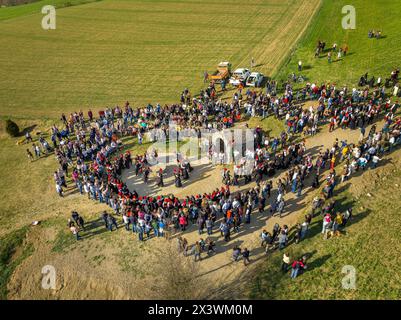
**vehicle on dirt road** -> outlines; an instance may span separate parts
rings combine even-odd
[[[258,72],[252,72],[246,81],[246,86],[255,87],[261,87],[263,82],[265,78],[263,74]]]
[[[220,62],[217,67],[217,69],[214,73],[209,75],[208,78],[209,81],[213,81],[216,83],[221,83],[223,79],[224,80],[229,78],[231,74],[231,63],[226,61],[224,62]]]
[[[234,71],[232,76],[229,81],[231,85],[237,86],[241,84],[241,83],[245,85],[246,81],[250,74],[251,74],[249,69],[243,68],[239,68]]]

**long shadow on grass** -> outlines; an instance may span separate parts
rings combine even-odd
[[[327,260],[332,256],[331,254],[327,254],[314,260],[307,262],[307,268],[306,272],[312,271],[312,270],[320,267],[327,262]]]
[[[85,229],[82,233],[81,238],[83,239],[87,239],[92,237],[98,235],[102,234],[106,232],[110,232],[105,226],[102,218],[98,218],[98,219],[90,221],[85,224]]]

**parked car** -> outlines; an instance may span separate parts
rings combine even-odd
[[[249,77],[248,77],[246,82],[246,86],[257,87],[261,87],[264,79],[264,75],[258,72],[252,72]]]
[[[241,83],[245,84],[247,79],[250,74],[250,70],[245,68],[238,68],[233,72],[232,76],[229,81],[231,85],[237,86]]]

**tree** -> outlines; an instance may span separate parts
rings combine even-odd
[[[17,137],[19,135],[20,131],[18,125],[14,122],[12,120],[8,119],[7,121],[6,119],[6,131],[9,135],[13,137]]]

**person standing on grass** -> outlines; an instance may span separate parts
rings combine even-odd
[[[130,231],[130,220],[126,213],[123,213],[122,218],[123,218],[123,222],[126,230],[129,231]]]
[[[204,83],[207,83],[208,79],[209,76],[207,71],[204,71]]]
[[[151,225],[149,224],[151,223],[145,223],[144,229],[147,239],[151,238],[150,237],[150,232],[152,229]]]
[[[296,229],[294,237],[295,243],[296,244],[298,244],[301,239],[301,224],[298,223],[296,226]]]
[[[342,222],[341,227],[344,228],[349,220],[352,218],[352,208],[348,208],[350,209],[347,209],[344,213],[342,217]]]
[[[188,242],[186,238],[182,238],[182,251],[184,256],[187,256],[188,255],[188,251],[189,247]]]
[[[333,235],[338,236],[340,235],[339,228],[343,223],[343,216],[339,213],[341,212],[337,212],[337,213],[334,219],[333,224],[332,231],[333,229]]]
[[[79,230],[74,224],[73,222],[70,227],[70,230],[71,232],[75,237],[77,241],[81,239],[79,235]]]
[[[340,60],[342,55],[342,49],[340,48],[337,55],[337,60]]]
[[[26,153],[28,157],[28,159],[32,162],[34,159],[33,155],[28,148],[27,150],[26,148]]]
[[[381,159],[376,155],[373,155],[372,160],[372,164],[371,169],[375,169],[377,167],[378,163]]]
[[[34,143],[33,142],[32,147],[33,148],[36,158],[39,158],[41,156],[41,152],[39,146]]]
[[[331,217],[330,213],[326,213],[326,214],[323,219],[322,230],[322,232],[320,233],[324,234],[326,233],[328,226],[331,222]]]
[[[280,250],[284,249],[287,243],[288,237],[285,231],[283,230],[282,230],[278,237],[279,250]]]
[[[151,224],[151,226],[153,230],[155,237],[159,237],[160,236],[159,233],[159,225],[157,220],[156,219],[152,219]]]
[[[26,141],[27,143],[32,142],[33,142],[33,140],[31,134],[30,135],[29,131],[26,131],[25,135]]]
[[[246,266],[250,263],[249,255],[250,257],[250,251],[246,248],[244,248],[243,252],[242,250],[242,255],[245,267]]]
[[[62,186],[58,183],[56,183],[56,191],[59,195],[61,197],[65,196],[63,194],[63,190]]]
[[[305,220],[301,225],[300,240],[302,240],[306,237],[310,222],[310,221],[306,220],[308,219],[306,217]]]
[[[140,223],[139,223],[137,227],[138,237],[139,241],[144,241],[144,225]]]
[[[345,43],[342,50],[344,54],[344,56],[346,56],[349,49],[348,45],[346,44]]]
[[[93,120],[93,113],[91,109],[89,109],[87,113],[88,114],[89,122],[92,122]]]
[[[289,265],[290,261],[290,258],[288,253],[284,253],[283,255],[281,267],[281,271],[284,273],[286,273],[288,270]]]
[[[292,264],[291,278],[294,279],[298,276],[301,271],[302,273],[302,270],[306,269],[306,266],[304,262],[304,258],[302,258],[298,260],[295,260]]]
[[[102,218],[104,222],[105,228],[108,229],[108,214],[105,210],[102,214]]]
[[[117,231],[118,228],[117,223],[115,218],[114,218],[111,214],[107,216],[107,222],[109,231],[113,231],[113,226],[115,226]]]
[[[79,228],[83,230],[84,232],[85,230],[85,225],[84,227],[85,222],[82,216],[80,215],[78,215],[77,222],[76,222]]]
[[[165,227],[166,223],[165,225],[165,220],[163,219],[161,219],[158,224],[159,230],[159,235],[160,237],[164,237],[164,231]]]
[[[226,90],[226,79],[222,79],[221,82],[221,90],[224,91]]]

